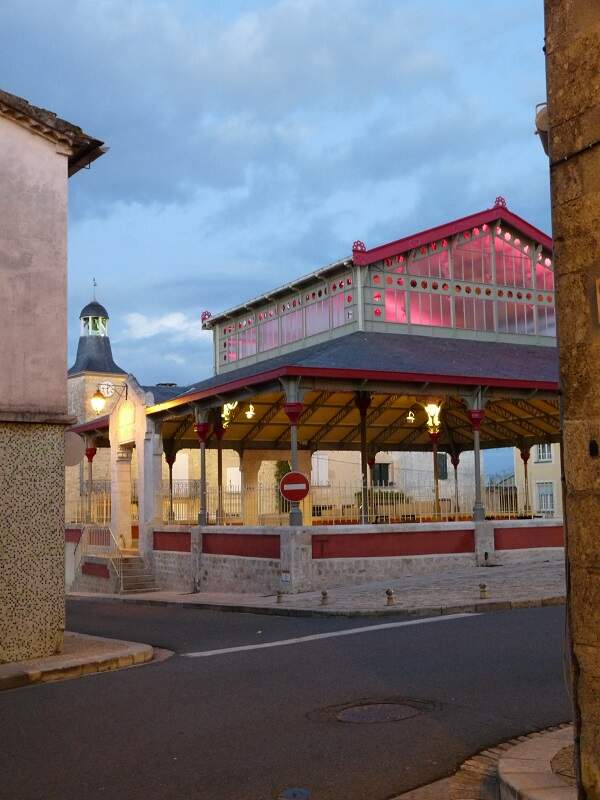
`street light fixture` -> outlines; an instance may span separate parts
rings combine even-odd
[[[99,415],[105,408],[107,399],[116,394],[117,398],[122,396],[124,392],[125,399],[127,399],[128,393],[128,387],[127,383],[116,386],[110,381],[106,381],[105,383],[99,384],[96,391],[90,399],[91,406],[96,415]]]
[[[434,435],[439,433],[441,425],[440,419],[441,407],[441,402],[430,400],[424,405],[424,409],[427,415],[427,421],[426,423],[429,435]]]

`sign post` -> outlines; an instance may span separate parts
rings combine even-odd
[[[290,521],[291,524],[302,524],[291,521],[298,518],[301,520],[300,510],[298,503],[308,495],[310,488],[310,484],[308,478],[302,473],[298,471],[291,471],[282,476],[279,486],[282,497],[291,502]]]

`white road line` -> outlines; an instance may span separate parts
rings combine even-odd
[[[284,646],[330,638],[366,633],[388,629],[434,623],[466,618],[471,618],[480,614],[474,613],[458,613],[460,614],[445,615],[415,620],[388,623],[317,634],[290,639],[206,651],[202,651],[180,654],[186,657],[195,658],[207,657],[232,653]]]

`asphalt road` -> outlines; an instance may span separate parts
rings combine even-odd
[[[193,658],[181,654],[248,646],[395,621],[293,618],[78,601],[68,603],[68,629],[135,640],[175,650],[177,655],[160,663],[53,684],[0,693],[0,798],[14,800],[271,800],[287,787],[309,788],[313,800],[382,800],[452,773],[463,760],[481,749],[517,735],[571,719],[562,666],[564,608],[558,607],[504,612],[395,627],[260,649],[250,649]],[[392,699],[405,704],[412,716],[400,721],[363,724],[337,720],[339,709],[355,703]]]

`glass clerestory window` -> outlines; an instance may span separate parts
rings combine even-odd
[[[355,301],[352,273],[346,273],[319,285],[297,293],[262,310],[242,318],[237,318],[220,326],[220,363],[229,363],[315,336],[325,334],[331,330],[350,323],[355,320]]]
[[[523,241],[518,234],[498,224],[491,226],[484,224],[453,237],[424,245],[409,252],[385,259],[383,263],[371,268],[371,288],[367,290],[367,303],[372,309],[372,318],[376,321],[522,335],[554,336],[556,331],[554,303],[554,277],[551,257],[530,241]]]

